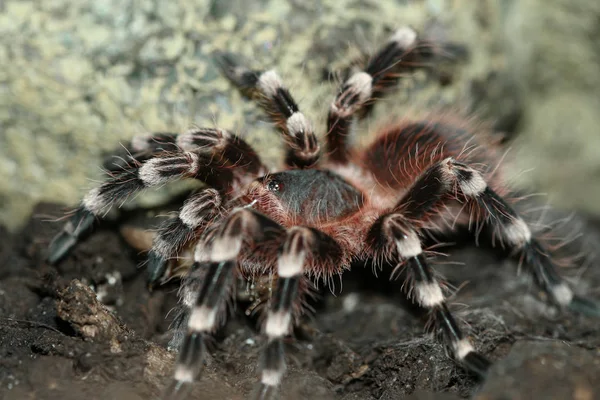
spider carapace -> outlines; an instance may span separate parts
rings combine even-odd
[[[198,376],[206,354],[205,341],[220,325],[236,276],[251,280],[266,276],[277,277],[262,328],[265,341],[256,398],[266,398],[275,393],[286,371],[283,342],[302,311],[300,305],[313,279],[328,279],[345,271],[356,260],[371,260],[382,268],[405,268],[407,279],[404,288],[415,303],[428,310],[457,363],[483,378],[490,364],[475,348],[449,310],[443,288],[430,265],[423,241],[426,231],[451,231],[454,226],[465,225],[477,233],[484,223],[533,275],[538,286],[556,306],[598,316],[598,305],[575,294],[559,274],[548,250],[511,206],[493,141],[480,124],[445,114],[432,114],[425,119],[398,118],[378,129],[365,146],[354,146],[355,119],[367,116],[375,103],[405,75],[428,64],[437,53],[435,45],[419,39],[412,28],[400,28],[356,71],[341,84],[329,108],[324,147],[319,144],[312,125],[300,109],[276,72],[250,70],[225,53],[217,56],[225,76],[247,96],[257,101],[277,127],[287,148],[283,167],[277,172],[269,171],[254,150],[241,137],[219,128],[194,128],[181,134],[158,134],[135,138],[128,147],[131,156],[126,163],[114,168],[105,182],[89,192],[50,247],[49,262],[58,262],[105,211],[145,188],[156,187],[180,178],[199,179],[208,185],[186,199],[177,217],[169,220],[158,229],[148,261],[149,283],[156,283],[168,275],[167,263],[186,248],[194,247],[194,264],[182,282],[180,293],[181,314],[174,325],[173,345],[180,349],[172,384],[166,389],[165,398],[180,398]]]

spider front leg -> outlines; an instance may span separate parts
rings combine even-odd
[[[315,274],[334,270],[345,262],[342,249],[333,238],[313,228],[297,226],[289,229],[286,234],[285,228],[263,215],[248,208],[242,208],[233,212],[215,232],[213,238],[199,242],[194,270],[208,267],[202,286],[197,297],[193,291],[193,281],[185,280],[181,292],[183,314],[182,321],[187,320],[187,326],[176,367],[174,381],[167,389],[165,399],[181,398],[199,373],[204,357],[204,341],[218,326],[219,316],[228,297],[228,288],[232,286],[235,267],[240,259],[247,259],[254,266],[254,259],[262,261],[258,271],[245,271],[256,274],[267,273],[272,266],[277,266],[277,281],[263,330],[267,339],[262,358],[262,368],[260,384],[255,394],[256,398],[261,400],[271,398],[279,385],[285,371],[283,339],[290,332],[294,319],[294,313],[299,306],[303,292],[302,280],[309,271]]]
[[[264,254],[275,253],[285,232],[284,228],[267,217],[248,208],[240,208],[232,212],[217,229],[198,243],[195,255],[195,264],[191,271],[196,271],[202,268],[207,269],[199,293],[194,292],[193,280],[185,279],[180,292],[183,320],[187,320],[187,326],[180,349],[173,381],[164,394],[165,399],[185,398],[185,394],[200,372],[205,355],[205,345],[206,336],[214,332],[219,326],[220,318],[224,312],[226,301],[229,297],[229,290],[233,284],[239,258],[245,244]],[[180,332],[175,332],[176,337],[180,336]]]
[[[148,283],[150,287],[163,278],[170,260],[177,257],[180,252],[189,244],[197,241],[209,222],[215,219],[224,212],[223,204],[224,202],[223,195],[213,188],[206,188],[193,195],[185,201],[176,218],[169,219],[161,224],[158,229],[151,249],[148,254],[148,263],[147,267]]]
[[[238,137],[224,130],[207,128],[197,128],[184,133],[178,139],[181,149],[171,153],[161,152],[154,157],[140,163],[133,161],[124,169],[110,173],[108,180],[98,187],[91,190],[84,198],[81,204],[68,219],[61,233],[56,236],[50,244],[48,262],[55,263],[65,256],[81,237],[91,230],[95,219],[104,216],[115,203],[120,204],[143,189],[159,186],[183,178],[199,179],[214,187],[226,192],[233,185],[247,182],[264,172],[264,168],[258,156],[248,144]]]
[[[168,153],[176,152],[180,150],[189,151],[193,151],[215,144],[218,134],[217,129],[194,128],[182,134],[172,133],[154,133],[147,135],[140,135],[134,136],[128,144],[123,146],[104,161],[103,166],[107,171],[116,172],[128,167],[131,162],[142,162],[156,156],[161,153]],[[198,134],[202,131],[208,134]],[[246,144],[247,150],[252,150]]]
[[[422,251],[421,242],[416,229],[402,214],[393,212],[379,218],[370,230],[368,237],[369,244],[374,254],[377,258],[397,263],[408,268],[409,277],[406,288],[408,292],[420,306],[430,311],[434,322],[442,331],[456,360],[472,372],[484,378],[491,363],[487,359],[475,351],[469,339],[464,335],[446,304],[444,295],[439,283],[436,279]]]
[[[576,295],[559,274],[548,252],[534,236],[527,225],[511,206],[491,188],[482,174],[473,168],[452,158],[448,158],[428,168],[393,210],[412,220],[423,220],[438,212],[440,207],[448,200],[464,198],[468,203],[470,216],[474,217],[481,222],[487,222],[496,230],[506,246],[531,270],[537,284],[547,295],[552,302],[562,308],[567,307],[575,311],[594,316],[600,316],[600,307],[594,303]]]
[[[263,331],[267,341],[262,357],[262,368],[260,384],[254,398],[258,400],[264,400],[272,398],[281,381],[286,369],[283,346],[283,338],[290,333],[294,322],[293,307],[300,303],[302,293],[299,289],[302,281],[310,268],[319,271],[333,270],[333,266],[343,264],[343,252],[339,244],[330,236],[314,228],[296,226],[288,230],[286,238],[277,261],[277,272],[278,278],[272,299],[269,304],[269,309]]]
[[[280,131],[287,146],[286,165],[290,167],[301,168],[308,168],[317,164],[320,154],[320,148],[312,124],[300,110],[288,89],[284,86],[282,80],[274,70],[260,71],[249,69],[237,63],[233,56],[229,54],[219,54],[218,61],[225,76],[246,96],[257,101]]]

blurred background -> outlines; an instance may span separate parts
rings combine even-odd
[[[213,61],[213,52],[223,50],[237,53],[258,68],[276,67],[303,108],[323,134],[324,118],[336,84],[334,75],[362,53],[370,53],[397,27],[409,24],[430,40],[463,44],[470,54],[440,66],[433,79],[417,75],[386,100],[372,119],[363,123],[363,133],[374,129],[382,119],[452,106],[456,110],[485,119],[507,136],[507,166],[512,183],[530,193],[546,192],[552,205],[600,214],[600,40],[600,2],[585,0],[438,0],[354,1],[134,0],[2,0],[0,4],[0,222],[14,230],[24,223],[37,201],[53,201],[74,206],[95,181],[103,179],[100,166],[105,155],[135,135],[157,131],[182,131],[192,124],[233,129],[252,143],[271,164],[277,164],[280,143],[261,114],[222,79]]]

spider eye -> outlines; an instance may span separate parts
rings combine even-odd
[[[283,191],[283,185],[280,181],[276,180],[271,180],[267,185],[267,189],[272,192],[276,193],[281,191],[282,189]]]

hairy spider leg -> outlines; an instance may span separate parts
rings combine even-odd
[[[480,215],[487,216],[487,222],[499,231],[506,246],[532,273],[539,288],[548,296],[549,300],[560,308],[568,308],[576,312],[590,316],[600,317],[600,305],[588,299],[575,294],[566,282],[559,274],[556,266],[549,252],[532,234],[528,226],[512,207],[490,187],[486,186],[479,194],[475,194],[475,199],[471,201]]]
[[[188,321],[188,331],[179,350],[179,354],[174,374],[174,380],[167,389],[165,393],[165,399],[185,398],[189,389],[189,385],[200,372],[206,352],[206,343],[207,337],[217,326],[218,311],[225,306],[229,291],[234,282],[235,276],[236,262],[231,260],[222,260],[195,266],[195,268],[207,268],[208,270]]]
[[[217,56],[220,67],[227,78],[247,97],[257,101],[281,133],[287,147],[287,152],[285,162],[288,167],[297,168],[307,168],[315,166],[319,162],[320,152],[320,147],[311,122],[300,110],[290,92],[284,85],[279,75],[273,70],[259,71],[250,69],[237,63],[232,54],[222,53]]]
[[[216,230],[210,239],[199,243],[195,253],[195,265],[192,269],[208,268],[208,273],[204,279],[199,293],[194,293],[182,285],[181,293],[182,312],[189,315],[183,318],[187,320],[187,330],[184,336],[175,370],[174,380],[164,394],[164,399],[173,399],[182,398],[182,393],[187,391],[200,372],[204,360],[206,336],[214,332],[222,321],[226,301],[229,297],[229,290],[233,284],[239,256],[244,244],[269,245],[278,247],[285,232],[285,228],[263,215],[249,208],[240,208],[233,211]],[[191,283],[184,281],[184,285]]]
[[[95,220],[104,216],[114,204],[120,204],[143,189],[159,186],[183,178],[198,179],[226,193],[236,186],[242,185],[264,173],[265,169],[256,152],[242,139],[224,130],[209,128],[195,128],[178,137],[179,150],[172,153],[159,153],[154,157],[139,163],[133,162],[119,172],[112,172],[104,183],[88,192],[77,209],[71,215],[61,231],[53,240],[49,249],[48,262],[52,264],[57,262],[67,254],[82,236],[91,231]]]
[[[341,262],[343,252],[339,244],[330,236],[314,228],[297,226],[289,229],[277,262],[277,272],[278,278],[264,326],[263,333],[267,339],[266,347],[263,349],[261,379],[254,398],[258,400],[266,400],[272,398],[277,388],[280,384],[286,368],[284,357],[283,338],[290,333],[293,325],[293,306],[300,303],[300,293],[299,289],[301,282],[305,278],[307,266],[311,265],[314,269],[317,265],[331,264],[335,265]]]
[[[392,212],[379,218],[372,227],[368,236],[368,241],[376,258],[384,258],[388,261],[408,268],[409,278],[405,287],[416,303],[430,312],[437,327],[441,329],[456,360],[472,372],[483,378],[491,364],[487,359],[475,351],[470,341],[462,332],[448,307],[441,287],[428,264],[422,250],[421,239],[417,233],[417,229],[399,212]]]
[[[480,172],[466,164],[452,158],[448,158],[429,167],[414,184],[412,188],[393,210],[413,220],[423,220],[424,216],[437,208],[445,201],[463,196],[469,204],[469,214],[489,224],[497,231],[504,243],[516,256],[522,260],[532,273],[538,286],[544,291],[553,303],[562,308],[567,307],[582,313],[596,316],[600,315],[600,309],[593,302],[576,295],[560,275],[548,252],[532,234],[528,226],[512,207],[489,186],[485,178]]]
[[[177,256],[186,246],[199,240],[207,225],[225,212],[224,203],[224,195],[214,188],[204,188],[187,199],[179,211],[177,217],[166,220],[157,229],[151,249],[148,254],[147,276],[148,284],[152,286],[165,277],[169,261]]]
[[[132,161],[141,162],[153,157],[162,152],[174,152],[178,150],[177,138],[181,136],[176,133],[169,133],[158,132],[147,135],[137,135],[126,145],[121,146],[105,159],[103,163],[103,168],[108,171],[117,172],[128,166]]]
[[[342,83],[328,113],[326,143],[328,156],[331,161],[344,164],[348,162],[351,154],[350,137],[355,118],[366,115],[371,109],[376,101],[383,97],[386,91],[395,86],[402,74],[413,71],[424,66],[422,62],[426,60],[426,53],[421,51],[425,44],[418,40],[416,32],[410,27],[401,27],[388,40],[386,44],[373,55],[366,64],[363,71],[356,72]]]

